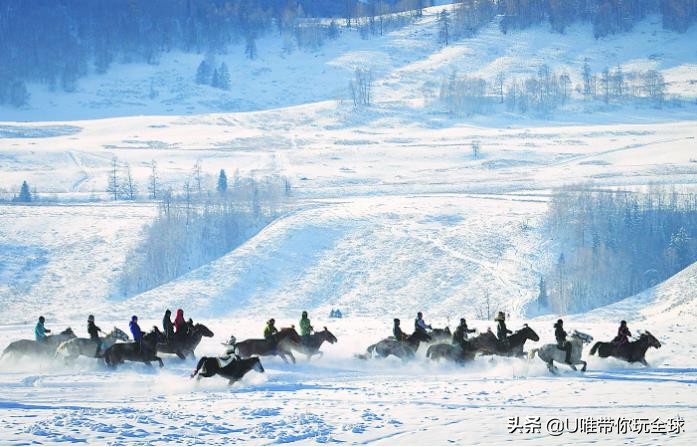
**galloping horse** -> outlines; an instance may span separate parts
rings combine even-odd
[[[558,344],[544,344],[541,348],[531,350],[529,357],[530,359],[534,358],[535,354],[538,354],[540,359],[547,363],[549,371],[556,374],[557,368],[554,364],[554,361],[563,364],[565,363],[566,352],[559,348]],[[568,341],[570,342],[572,347],[570,356],[571,364],[569,365],[573,370],[577,370],[575,364],[583,364],[581,371],[586,371],[587,366],[587,362],[581,359],[583,347],[583,344],[592,342],[593,337],[587,334],[577,331],[573,331],[570,336]]]
[[[66,363],[74,360],[81,355],[94,358],[98,357],[97,352],[98,343],[90,338],[74,338],[60,344],[56,350],[55,356],[63,356]],[[100,353],[102,354],[119,340],[126,341],[129,339],[128,335],[114,326],[114,329],[101,340],[100,349]]]
[[[594,355],[597,351],[599,356],[604,358],[612,356],[626,361],[630,363],[639,362],[648,367],[648,363],[645,359],[645,354],[649,347],[660,348],[662,344],[648,331],[644,332],[640,332],[640,336],[637,340],[618,346],[613,343],[602,342],[598,342],[590,349],[590,354]]]
[[[443,328],[434,328],[428,333],[431,338],[430,342],[433,343],[448,341],[452,339],[452,334],[449,327]]]
[[[415,331],[404,341],[399,341],[392,337],[386,338],[375,344],[368,347],[366,353],[357,357],[363,359],[372,358],[373,352],[379,357],[384,358],[393,355],[403,360],[413,358],[421,342],[427,342],[431,341],[431,337],[424,332],[419,331]]]
[[[294,350],[308,356],[308,362],[315,355],[323,356],[323,353],[319,349],[324,341],[333,344],[337,342],[337,339],[325,326],[323,331],[317,332],[308,336],[306,343],[296,343],[286,338],[283,342],[279,342],[279,345],[283,344],[284,348],[289,348],[285,350]]]
[[[459,344],[442,343],[433,345],[429,347],[426,353],[427,357],[434,361],[444,359],[457,363],[462,364],[474,358],[477,351],[473,344],[466,342],[464,348]]]
[[[114,367],[122,363],[126,360],[146,363],[149,367],[152,361],[157,361],[162,368],[164,365],[161,358],[156,355],[157,351],[156,346],[161,333],[156,327],[154,330],[144,335],[140,344],[135,342],[127,343],[116,343],[104,352],[104,358],[107,365]]]
[[[259,358],[255,356],[245,359],[241,359],[232,357],[227,364],[221,364],[224,359],[213,357],[207,357],[203,356],[199,361],[194,371],[191,375],[191,378],[196,377],[198,381],[202,377],[211,377],[217,374],[229,380],[229,386],[242,378],[246,373],[253,369],[263,374],[264,370]]]
[[[293,326],[289,328],[282,328],[276,335],[277,342],[275,348],[273,343],[264,339],[249,339],[236,343],[235,348],[235,352],[240,356],[244,358],[250,357],[254,355],[261,356],[279,355],[287,364],[288,362],[286,356],[290,357],[293,363],[295,363],[295,359],[291,351],[284,342],[286,339],[299,344],[301,340],[299,335]]]
[[[175,354],[183,360],[190,355],[193,357],[195,356],[194,351],[196,347],[200,344],[202,337],[213,337],[214,333],[203,324],[198,323],[190,327],[189,332],[183,337],[177,338],[176,333],[172,340],[168,341],[162,341],[157,343],[157,352]]]
[[[494,334],[488,331],[472,339],[471,342],[476,349],[478,351],[485,355],[517,356],[518,357],[524,356],[523,347],[527,340],[539,341],[539,337],[533,329],[525,323],[522,328],[507,338],[507,343],[502,343],[495,338]],[[497,340],[494,344],[493,340]]]
[[[2,357],[6,355],[11,355],[20,357],[26,355],[49,356],[54,355],[57,347],[63,342],[77,337],[70,327],[58,334],[47,336],[44,341],[39,341],[23,339],[10,343],[3,352]]]

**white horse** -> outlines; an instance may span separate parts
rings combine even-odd
[[[73,361],[81,355],[94,358],[98,357],[97,353],[98,343],[89,338],[74,338],[60,344],[56,350],[56,356],[63,356],[66,362]],[[99,348],[99,356],[103,355],[104,352],[118,341],[129,341],[128,335],[118,328],[114,327],[114,329],[102,339]]]
[[[554,361],[565,365],[566,352],[559,348],[557,344],[545,344],[540,348],[531,350],[529,357],[530,359],[534,358],[535,354],[538,354],[539,358],[547,363],[549,371],[556,374],[558,368],[554,365]],[[573,330],[568,340],[571,344],[571,353],[570,357],[571,361],[570,367],[577,371],[576,364],[583,364],[581,371],[586,371],[587,363],[581,359],[583,347],[583,345],[592,341],[593,337],[587,334]]]

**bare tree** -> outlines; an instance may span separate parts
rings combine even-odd
[[[148,181],[148,190],[150,199],[156,200],[159,195],[159,177],[157,169],[157,164],[155,160],[151,160],[151,174]]]
[[[354,79],[349,83],[349,87],[353,102],[355,108],[367,107],[371,105],[372,85],[372,72],[368,69],[357,68],[356,67],[354,74]]]
[[[111,167],[109,172],[107,189],[106,191],[112,196],[113,200],[118,200],[120,192],[120,188],[118,176],[118,159],[114,156],[111,161]]]
[[[135,200],[137,193],[137,185],[132,176],[130,166],[126,163],[126,168],[125,179],[123,187],[123,194],[126,199],[131,200]]]

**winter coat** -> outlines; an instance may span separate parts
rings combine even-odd
[[[620,326],[618,329],[618,333],[613,342],[619,345],[622,345],[629,342],[629,337],[631,337],[631,333],[628,328],[627,326]]]
[[[139,343],[142,340],[143,334],[137,322],[132,320],[129,324],[129,327],[132,334],[133,338],[134,341]]]
[[[264,334],[264,338],[269,338],[274,335],[278,333],[278,331],[275,326],[269,323],[267,323],[263,333]]]
[[[403,341],[407,339],[407,335],[402,331],[400,326],[394,326],[393,330],[393,334],[396,340],[401,341]]]
[[[432,329],[431,325],[426,325],[426,324],[422,317],[421,319],[417,318],[416,320],[415,318],[415,331],[426,332],[427,329]]]
[[[301,319],[299,323],[300,329],[300,334],[302,337],[306,337],[310,335],[310,333],[313,329],[310,322],[309,318],[306,317]]]
[[[507,338],[508,334],[512,334],[512,331],[507,329],[505,322],[506,321],[500,320],[498,320],[497,333],[497,338],[501,341],[507,340]]]
[[[183,311],[182,309],[178,309],[174,323],[175,331],[178,334],[182,333],[186,333],[188,329],[188,327],[184,318]]]
[[[458,326],[453,334],[452,341],[453,344],[460,344],[464,343],[467,339],[467,333],[473,333],[477,330],[473,329],[468,329],[466,324],[462,325],[458,325]]]
[[[171,339],[174,334],[174,327],[172,322],[170,318],[170,314],[166,313],[163,319],[163,328],[165,335],[168,340]]]
[[[47,337],[46,333],[47,331],[45,328],[44,323],[38,321],[35,327],[35,337],[37,341],[42,341],[46,339]]]
[[[99,342],[100,340],[99,335],[98,333],[102,330],[92,321],[88,321],[88,328],[87,330],[91,340]]]
[[[562,345],[566,342],[567,332],[564,330],[562,325],[554,324],[555,330],[555,336],[556,340],[559,345]]]

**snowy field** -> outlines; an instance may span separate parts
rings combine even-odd
[[[399,317],[410,332],[416,310],[436,327],[451,326],[462,316],[481,332],[495,325],[486,319],[486,306],[511,313],[511,330],[528,323],[542,338],[525,350],[553,342],[554,315],[532,317],[539,278],[550,262],[543,221],[552,188],[573,184],[633,190],[659,184],[696,190],[697,182],[697,115],[692,105],[676,109],[623,108],[612,106],[602,110],[569,110],[559,117],[477,116],[468,119],[446,116],[426,98],[454,68],[490,76],[503,68],[526,70],[544,59],[557,61],[553,68],[576,67],[588,56],[597,70],[620,63],[635,70],[661,69],[673,94],[695,95],[695,26],[680,36],[665,32],[656,18],[647,19],[634,32],[593,41],[590,26],[571,26],[565,35],[551,34],[543,27],[501,35],[493,27],[443,50],[436,43],[436,7],[412,25],[370,42],[349,31],[319,51],[284,60],[271,37],[259,40],[259,59],[247,64],[232,53],[224,59],[242,84],[225,94],[192,83],[199,56],[166,55],[158,67],[122,65],[106,76],[88,76],[74,96],[32,90],[32,108],[15,111],[0,108],[0,194],[9,198],[25,179],[50,201],[26,206],[0,204],[0,349],[17,338],[31,338],[37,315],[46,315],[48,327],[57,331],[69,326],[85,337],[86,315],[94,313],[101,328],[126,327],[131,314],[139,314],[143,329],[159,323],[164,309],[181,307],[196,321],[209,325],[216,335],[203,341],[196,355],[216,355],[231,333],[239,339],[260,337],[265,320],[274,316],[281,326],[296,324],[301,311],[308,310],[316,329],[326,325],[340,341],[323,347],[324,358],[288,366],[279,359],[263,358],[265,374],[251,373],[231,388],[223,379],[188,380],[195,363],[165,356],[165,369],[127,364],[115,372],[84,358],[70,367],[57,360],[0,361],[0,444],[303,444],[611,444],[697,444],[697,347],[695,343],[697,264],[639,295],[585,314],[564,316],[566,327],[592,334],[597,342],[613,339],[619,319],[628,319],[631,330],[650,330],[664,346],[647,351],[648,368],[590,356],[586,374],[562,368],[560,376],[550,374],[540,359],[478,358],[464,367],[428,361],[422,348],[414,361],[356,359],[369,345],[390,334],[392,318]],[[154,202],[107,202],[104,191],[112,156],[129,165],[142,193],[154,159],[164,185],[178,190],[198,159],[211,189],[220,169],[246,176],[282,175],[291,180],[292,192],[287,212],[234,251],[154,290],[129,298],[119,296],[116,283],[127,253],[141,241],[141,228],[158,213]],[[341,100],[356,61],[369,61],[375,73],[375,107],[358,113]],[[547,424],[556,418],[571,421],[609,418],[642,419],[630,430],[552,435]],[[539,417],[540,428],[511,433],[510,417],[524,422]],[[334,307],[347,315],[341,320],[325,318]],[[158,99],[146,98],[150,84],[161,90]],[[473,156],[472,143],[480,145],[480,156]]]

